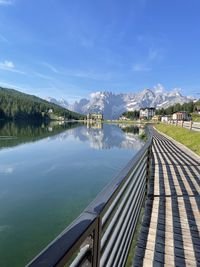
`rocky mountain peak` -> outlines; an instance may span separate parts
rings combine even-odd
[[[164,87],[160,84],[159,84],[152,89],[147,88],[138,93],[123,93],[117,94],[107,91],[100,91],[91,93],[89,99],[84,98],[79,101],[76,101],[74,104],[70,105],[63,98],[62,101],[58,101],[53,98],[48,98],[47,100],[55,103],[55,101],[61,105],[73,111],[81,113],[86,114],[90,112],[102,112],[105,119],[115,119],[119,117],[123,112],[128,111],[138,110],[145,107],[165,108],[176,103],[182,104],[186,102],[190,102],[192,100],[191,97],[182,96],[179,89],[176,89],[169,92],[165,91]]]

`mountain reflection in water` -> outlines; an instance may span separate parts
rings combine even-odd
[[[85,125],[69,129],[63,132],[57,136],[49,137],[49,139],[59,138],[60,141],[64,140],[70,137],[70,136],[77,139],[82,142],[89,142],[90,147],[96,149],[104,149],[119,148],[132,149],[136,150],[140,149],[143,143],[138,137],[143,131],[143,129],[141,129],[137,126],[127,126],[123,124],[93,124],[93,125],[85,127]]]
[[[91,147],[97,149],[110,149],[116,147],[120,148],[139,149],[142,143],[138,136],[144,130],[135,125],[117,124],[103,124],[101,123],[84,125],[83,123],[71,122],[67,123],[63,123],[53,122],[49,124],[36,125],[34,124],[16,124],[12,122],[4,123],[5,124],[0,123],[0,148],[10,147],[29,142],[34,142],[44,138],[48,138],[49,140],[58,139],[61,141],[66,139],[72,136],[82,142],[89,142]]]

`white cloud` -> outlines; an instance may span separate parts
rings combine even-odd
[[[8,83],[9,82],[4,82],[0,81],[0,86],[8,88],[10,88],[23,91],[23,88],[19,86],[16,86],[16,84]]]
[[[41,73],[35,72],[34,71],[34,75],[35,75],[43,79],[50,80],[55,80],[53,78],[47,75]]]
[[[81,78],[95,80],[99,80],[108,81],[112,79],[114,73],[108,72],[98,72],[91,70],[80,70],[76,69],[78,70],[65,70],[63,73],[68,76],[76,77]]]
[[[101,80],[106,81],[111,80],[113,73],[109,72],[97,72],[93,70],[89,70],[73,69],[75,70],[70,69],[60,68],[59,70],[57,69],[52,65],[46,62],[40,62],[38,63],[46,67],[52,71],[53,72],[62,75],[75,77],[87,79],[97,80]],[[33,73],[40,77],[45,79],[54,80],[52,77],[42,74],[42,73],[35,72]]]
[[[85,78],[97,80],[109,80],[110,76],[110,73],[98,73],[91,71],[78,71],[72,75],[74,75],[74,76],[82,78]]]
[[[14,3],[14,1],[12,0],[0,0],[0,5],[10,5]]]
[[[101,93],[100,91],[96,91],[98,92],[94,92],[90,94],[90,98],[94,98],[99,96]]]
[[[57,73],[58,73],[58,70],[52,65],[46,62],[41,62],[42,65],[50,69],[52,72]]]
[[[5,60],[5,61],[0,63],[0,66],[5,68],[9,68],[13,69],[15,67],[13,62],[11,61]]]
[[[0,165],[0,173],[7,174],[9,174],[13,173],[13,169],[14,170],[12,166],[6,165]]]
[[[140,72],[151,71],[152,69],[144,64],[137,63],[133,65],[132,70],[135,72]]]
[[[8,60],[4,60],[3,62],[0,62],[0,70],[2,70],[14,72],[22,74],[25,74],[23,71],[16,69],[14,64],[13,62]]]
[[[157,93],[164,93],[165,92],[165,88],[162,84],[158,83],[158,84],[153,87],[153,88],[156,94]]]
[[[176,88],[173,88],[172,92],[177,93],[181,93],[182,89],[178,87],[174,87]]]

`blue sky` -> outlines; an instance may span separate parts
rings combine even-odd
[[[156,0],[0,0],[0,85],[14,88],[43,97],[50,96],[58,98],[63,97],[70,101],[89,96],[90,92],[106,90],[116,92],[137,92],[145,88],[152,88],[160,82],[168,91],[174,88],[181,88],[184,95],[200,96],[194,93],[200,92],[200,0],[170,0],[166,1]]]

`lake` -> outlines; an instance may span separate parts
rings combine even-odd
[[[108,183],[128,162],[143,145],[143,143],[139,137],[139,128],[132,125],[117,125],[111,124],[85,125],[78,123],[68,123],[61,125],[56,124],[44,125],[17,125],[13,123],[6,123],[0,122],[0,266],[5,267],[19,267],[23,266],[60,233],[65,227],[69,225]]]

